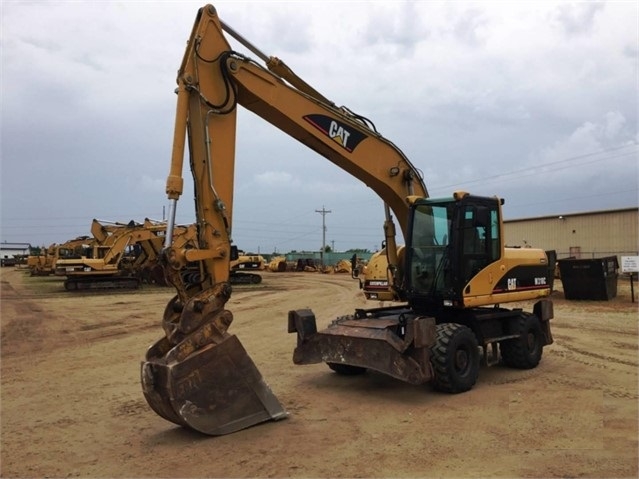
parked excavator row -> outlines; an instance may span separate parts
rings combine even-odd
[[[62,261],[71,260],[78,260],[88,255],[90,256],[94,246],[104,244],[110,234],[127,225],[120,223],[114,223],[106,224],[94,219],[90,229],[93,236],[81,236],[65,242],[61,244],[51,244],[44,252],[37,256],[29,256],[27,262],[31,275],[36,276],[47,276],[56,272],[56,264],[58,260]]]
[[[430,199],[420,172],[396,145],[381,135],[370,120],[332,102],[292,72],[280,59],[267,56],[221,20],[212,4],[199,9],[177,77],[177,104],[171,163],[166,189],[170,204],[165,247],[161,255],[165,273],[177,292],[165,309],[162,323],[164,336],[149,348],[141,365],[141,388],[150,407],[165,420],[211,435],[227,434],[262,422],[287,418],[286,412],[235,335],[228,331],[234,316],[225,306],[231,295],[230,274],[237,106],[241,105],[355,177],[378,194],[385,204],[384,235],[388,284],[398,302],[391,307],[348,310],[323,330],[318,330],[314,314],[309,309],[292,309],[287,316],[288,331],[298,336],[292,360],[296,364],[324,363],[339,374],[359,374],[371,369],[413,384],[431,383],[436,389],[452,393],[467,391],[477,382],[481,363],[489,365],[499,362],[515,368],[535,368],[541,359],[544,346],[553,343],[549,322],[553,315],[546,254],[542,250],[505,248],[501,198],[482,197],[459,191],[446,198]],[[176,248],[172,234],[178,200],[184,190],[182,174],[186,143],[194,185],[198,249]],[[193,261],[199,263],[199,282],[187,283],[180,272]],[[263,61],[265,66],[230,47],[227,34]],[[532,312],[501,307],[502,303],[533,300]],[[406,247],[397,249],[395,219]]]
[[[92,224],[92,230],[95,240],[91,246],[85,250],[82,256],[70,259],[61,259],[56,262],[55,275],[67,277],[64,283],[65,289],[71,291],[93,289],[134,289],[140,286],[140,270],[154,261],[158,256],[161,249],[166,229],[166,224],[154,222],[148,219],[142,224],[135,223],[103,225],[95,219]]]
[[[100,223],[94,220],[94,240],[91,246],[84,248],[84,255],[56,261],[56,274],[67,278],[64,285],[68,291],[92,289],[136,289],[144,282],[163,286],[167,285],[164,276],[164,270],[158,261],[167,225],[146,219],[143,225],[132,223],[124,225],[102,227],[99,234],[95,225]],[[230,272],[231,284],[258,284],[263,280],[259,274],[246,272],[243,268],[248,270],[259,269],[256,262],[248,257],[243,260],[241,256],[237,261],[237,267]],[[195,225],[174,227],[173,236],[175,244],[181,248],[197,248]],[[199,277],[198,265],[188,265],[183,274],[190,277],[189,282],[197,282]]]
[[[27,265],[32,276],[47,276],[55,273],[55,264],[60,259],[67,259],[81,257],[83,249],[91,245],[95,240],[87,236],[81,236],[65,242],[61,244],[52,244],[48,247],[39,255],[30,255],[27,259]]]
[[[142,283],[165,285],[164,272],[158,260],[166,231],[166,224],[153,221],[147,218],[142,225],[132,221],[128,223],[108,222],[93,219],[90,230],[93,236],[81,236],[61,244],[52,244],[38,256],[32,255],[27,258],[27,265],[32,276],[54,275],[66,278],[63,286],[70,291],[92,289],[135,289]],[[263,277],[253,271],[264,269],[264,259],[258,255],[242,255],[232,262],[231,284],[259,284]],[[175,226],[173,235],[177,248],[197,248],[196,235],[196,224],[185,226]],[[186,275],[192,275],[192,281],[197,281],[199,271],[196,264]]]

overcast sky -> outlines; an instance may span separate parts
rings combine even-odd
[[[232,0],[215,3],[221,18],[267,54],[277,56],[328,98],[372,120],[380,132],[398,146],[423,173],[431,196],[448,196],[456,189],[506,198],[504,218],[511,219],[630,207],[638,205],[638,3],[634,1],[600,2],[394,2],[304,1],[277,2]],[[90,221],[162,220],[168,205],[164,189],[169,168],[175,108],[175,78],[196,13],[203,2],[88,1],[48,2],[2,1],[1,241],[47,245],[89,233]],[[339,251],[355,248],[376,249],[382,239],[382,200],[360,182],[250,112],[239,109],[233,239],[239,248],[264,253],[319,249],[322,244],[322,215],[315,210],[326,209],[326,242]],[[195,220],[190,171],[183,172],[188,187],[178,205],[178,222],[186,224]],[[235,50],[247,51],[230,40]]]

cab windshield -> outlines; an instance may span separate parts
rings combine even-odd
[[[450,229],[456,203],[452,199],[438,204],[419,205],[414,210],[412,234],[410,239],[409,256],[410,268],[408,281],[412,291],[426,292],[436,296],[449,286],[449,268],[447,254],[447,248],[450,238]]]

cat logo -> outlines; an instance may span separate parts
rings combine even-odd
[[[353,152],[360,142],[368,137],[362,133],[335,119],[325,115],[319,114],[312,114],[302,117],[310,124],[340,146],[349,152]]]
[[[333,120],[330,125],[328,134],[330,138],[331,138],[345,148],[348,149],[348,145],[347,145],[350,134],[351,133],[341,126],[339,126],[337,122]]]

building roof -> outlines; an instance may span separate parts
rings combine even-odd
[[[632,211],[639,212],[639,207],[631,207],[627,208],[605,210],[591,211],[571,213],[557,214],[533,217],[522,218],[512,219],[504,219],[504,223],[535,220],[546,219],[554,219],[560,217],[565,218],[579,216],[587,216],[603,214],[610,214],[615,213],[628,212]]]
[[[3,250],[21,250],[19,251],[30,249],[32,244],[28,243],[13,243],[3,242],[1,243],[0,244],[0,249]]]

